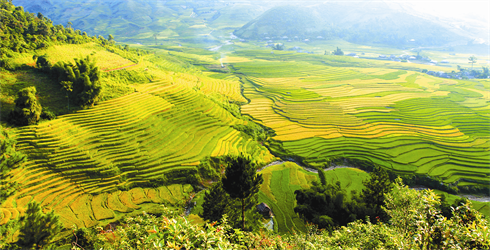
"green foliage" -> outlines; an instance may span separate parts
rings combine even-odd
[[[430,249],[438,249],[445,248],[449,246],[458,246],[462,248],[479,248],[481,249],[490,247],[490,232],[487,221],[483,219],[481,214],[470,207],[470,202],[454,208],[452,218],[449,220],[441,214],[439,207],[440,203],[438,197],[433,191],[427,190],[420,192],[413,190],[402,184],[401,178],[397,178],[392,192],[386,195],[386,206],[385,210],[390,217],[390,223],[398,232],[404,240],[407,248]]]
[[[0,249],[14,249],[18,248],[15,244],[11,244],[14,242],[15,235],[19,228],[19,221],[15,220],[9,220],[6,224],[0,225]]]
[[[214,184],[205,194],[204,199],[204,203],[202,204],[203,212],[200,216],[204,219],[211,222],[220,221],[224,215],[228,213],[227,209],[232,201],[229,196],[223,188],[222,182],[221,181]]]
[[[256,195],[259,191],[260,185],[263,181],[262,175],[256,173],[257,167],[250,158],[242,155],[238,156],[231,156],[227,157],[228,165],[225,171],[225,176],[222,180],[223,185],[223,189],[227,192],[232,199],[240,199],[242,204],[242,229],[245,230],[245,211],[246,209],[245,200]]]
[[[48,244],[52,239],[55,236],[61,231],[62,227],[57,215],[52,211],[47,214],[44,214],[39,204],[35,202],[29,203],[24,217],[21,218],[21,223],[20,230],[19,239],[17,243],[20,247],[27,248],[32,248],[39,249]]]
[[[36,88],[32,86],[20,90],[17,95],[19,95],[15,101],[15,108],[9,114],[7,119],[10,123],[21,126],[37,124],[36,123],[40,120],[42,111],[42,107],[37,100],[36,95]]]
[[[83,36],[78,32],[73,31],[73,29],[66,29],[61,25],[54,25],[52,21],[44,16],[40,12],[37,16],[33,13],[25,12],[22,6],[15,7],[10,0],[0,0],[0,30],[2,30],[0,37],[0,59],[4,62],[0,64],[4,68],[9,69],[9,62],[2,60],[9,56],[10,52],[16,52],[23,53],[34,50],[46,48],[55,43],[67,43],[78,44],[87,42],[92,39],[86,36]]]
[[[91,107],[97,102],[102,91],[102,87],[100,83],[101,73],[99,69],[96,65],[96,62],[92,60],[90,56],[83,58],[75,58],[75,65],[59,61],[49,69],[49,71],[53,77],[58,80],[63,89],[67,91],[67,95],[79,105],[83,107]],[[49,67],[49,63],[45,62],[45,58],[41,56],[37,60],[37,64],[41,66],[42,68]]]
[[[327,182],[325,172],[319,169],[318,173],[321,184],[314,182],[312,187],[309,189],[295,191],[297,204],[293,211],[299,214],[307,221],[315,224],[319,227],[331,230],[337,226],[343,226],[358,219],[363,219],[369,217],[372,222],[387,221],[388,219],[387,215],[382,208],[384,205],[384,195],[390,192],[393,186],[390,180],[388,173],[376,165],[370,174],[370,178],[362,182],[364,186],[359,196],[356,190],[351,190],[350,199],[346,190],[341,188],[341,184],[338,180],[335,184]]]
[[[95,249],[95,245],[99,245],[104,243],[99,239],[98,240],[97,236],[93,230],[86,228],[78,228],[74,230],[73,235],[71,240],[72,246],[85,249]]]
[[[187,219],[181,215],[181,211],[174,211],[164,208],[161,216],[156,216],[145,213],[139,216],[127,218],[113,231],[105,231],[100,228],[84,234],[87,244],[95,249],[313,249],[429,249],[488,249],[490,245],[490,232],[487,221],[467,203],[458,206],[453,208],[453,217],[449,220],[441,217],[437,208],[437,196],[431,191],[416,191],[403,186],[400,179],[394,186],[393,191],[387,195],[387,211],[391,217],[390,223],[382,223],[373,224],[369,221],[364,223],[360,220],[350,223],[331,232],[320,230],[314,225],[308,224],[306,232],[298,232],[293,234],[280,236],[270,232],[245,232],[231,227],[226,216],[218,223],[208,223],[203,226],[193,224]]]
[[[206,180],[219,180],[221,176],[221,174],[220,174],[224,169],[225,164],[224,159],[224,157],[207,157],[202,160],[201,160],[199,165],[198,166],[198,171],[201,177]]]
[[[16,183],[8,182],[6,177],[9,171],[16,167],[17,167],[27,159],[25,155],[15,149],[16,141],[11,133],[7,130],[0,125],[0,186],[3,186],[0,190],[0,204],[2,204],[5,199],[14,192],[13,188]]]
[[[329,183],[326,185],[321,185],[317,183],[313,183],[313,186],[309,189],[295,191],[297,205],[294,209],[294,211],[303,217],[308,222],[314,223],[321,228],[325,228],[330,230],[339,225],[346,225],[356,219],[356,215],[353,209],[353,203],[348,200],[346,192],[341,187],[340,181],[333,184]]]
[[[337,47],[338,48],[334,51],[333,52],[334,55],[344,55],[344,53],[341,49]]]
[[[276,44],[271,48],[274,50],[284,50],[284,44]]]
[[[270,129],[265,128],[254,122],[248,119],[246,125],[238,124],[233,126],[235,129],[242,132],[247,136],[259,142],[264,142],[270,137],[274,134],[273,133]]]
[[[391,192],[393,185],[387,172],[382,168],[378,166],[375,166],[373,171],[369,174],[370,178],[362,183],[365,187],[362,191],[360,196],[364,205],[364,210],[367,211],[367,216],[369,216],[372,221],[376,218],[385,221],[388,219],[387,215],[381,207],[385,205],[384,200],[385,195]]]

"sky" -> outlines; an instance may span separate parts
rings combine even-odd
[[[432,0],[428,1],[414,0],[406,0],[404,1],[398,1],[411,5],[418,10],[428,13],[434,14],[437,16],[441,15],[448,17],[470,17],[475,16],[488,22],[490,21],[490,0],[464,1],[454,1]]]
[[[451,17],[452,16],[465,16],[469,15],[473,16],[477,16],[487,21],[490,21],[490,0],[419,0],[341,0],[343,1],[335,0],[266,0],[263,2],[280,3],[290,2],[305,3],[338,2],[359,2],[370,1],[375,2],[377,1],[382,2],[399,3],[413,6],[417,10],[432,14]]]

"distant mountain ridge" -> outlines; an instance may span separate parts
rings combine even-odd
[[[415,11],[395,3],[368,1],[364,2],[327,2],[308,6],[294,5],[274,7],[234,32],[237,36],[248,39],[258,39],[277,38],[318,39],[341,38],[348,41],[358,43],[376,43],[392,45],[442,45],[450,43],[468,41],[467,37],[460,33],[455,32],[434,21],[415,15]]]
[[[261,14],[265,9],[246,1],[231,3],[215,0],[161,1],[127,0],[96,1],[92,0],[13,0],[14,5],[23,6],[25,10],[34,13],[41,12],[56,24],[66,25],[71,22],[73,28],[83,30],[92,35],[102,35],[106,37],[111,34],[119,41],[138,42],[172,38],[187,39],[196,39],[197,36],[207,40],[216,40],[215,36],[225,35]],[[194,27],[204,25],[202,29],[198,30]],[[205,36],[205,35],[214,31],[213,35]],[[228,30],[220,31],[227,28]]]
[[[356,43],[385,44],[395,46],[438,46],[450,44],[464,44],[474,41],[488,43],[488,26],[482,21],[460,17],[438,17],[416,10],[407,4],[398,2],[365,0],[352,2],[348,1],[270,1],[246,0],[234,1],[206,0],[166,1],[123,0],[98,1],[92,0],[13,0],[13,4],[23,6],[25,10],[35,13],[41,12],[56,24],[66,25],[70,21],[74,29],[84,30],[90,35],[113,35],[117,41],[137,43],[158,42],[162,40],[176,40],[180,42],[217,44],[232,32],[239,37],[247,39],[265,39],[269,37],[293,39],[335,39],[339,38]]]

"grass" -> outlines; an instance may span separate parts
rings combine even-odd
[[[310,186],[312,181],[317,180],[317,174],[308,172],[304,170],[294,163],[289,162],[283,164],[271,166],[261,171],[264,179],[264,183],[261,186],[259,194],[259,202],[263,202],[269,205],[271,208],[275,218],[274,230],[282,233],[286,233],[296,231],[304,231],[306,230],[304,222],[294,213],[295,199],[294,191],[302,188],[306,188]]]
[[[342,189],[346,190],[346,194],[350,195],[351,191],[355,191],[359,194],[365,186],[361,183],[369,178],[369,174],[361,170],[353,168],[340,168],[327,171],[325,173],[327,183],[335,184],[338,180],[341,184]]]

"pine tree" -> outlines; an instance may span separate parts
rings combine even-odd
[[[250,158],[241,155],[237,157],[230,156],[227,160],[229,163],[225,171],[225,176],[222,181],[223,185],[223,189],[227,192],[232,199],[240,199],[242,207],[242,229],[245,230],[245,213],[246,207],[245,200],[258,193],[260,186],[263,181],[262,175],[256,173],[257,169],[256,165],[252,162]]]
[[[200,216],[206,220],[213,221],[217,221],[221,220],[224,214],[226,214],[229,206],[229,203],[232,202],[229,196],[223,188],[222,181],[216,183],[210,188],[208,192],[205,193],[203,206],[203,212]]]
[[[34,248],[39,249],[49,243],[51,239],[61,231],[62,227],[58,217],[53,211],[47,214],[43,213],[40,206],[37,202],[30,202],[24,216],[20,219],[22,224],[20,230],[19,238],[17,244],[24,248]]]
[[[0,190],[0,204],[5,200],[7,196],[11,195],[14,191],[12,189],[15,183],[8,182],[5,177],[10,170],[17,166],[26,161],[26,156],[22,153],[15,150],[15,146],[16,142],[12,135],[6,130],[0,126],[0,186],[3,186]]]
[[[370,174],[370,178],[362,183],[366,187],[362,190],[361,197],[362,201],[366,204],[367,213],[373,221],[378,216],[380,220],[384,221],[388,219],[387,215],[382,208],[384,204],[385,198],[385,194],[390,193],[393,187],[393,183],[391,181],[387,172],[382,168],[376,165],[373,170]]]

